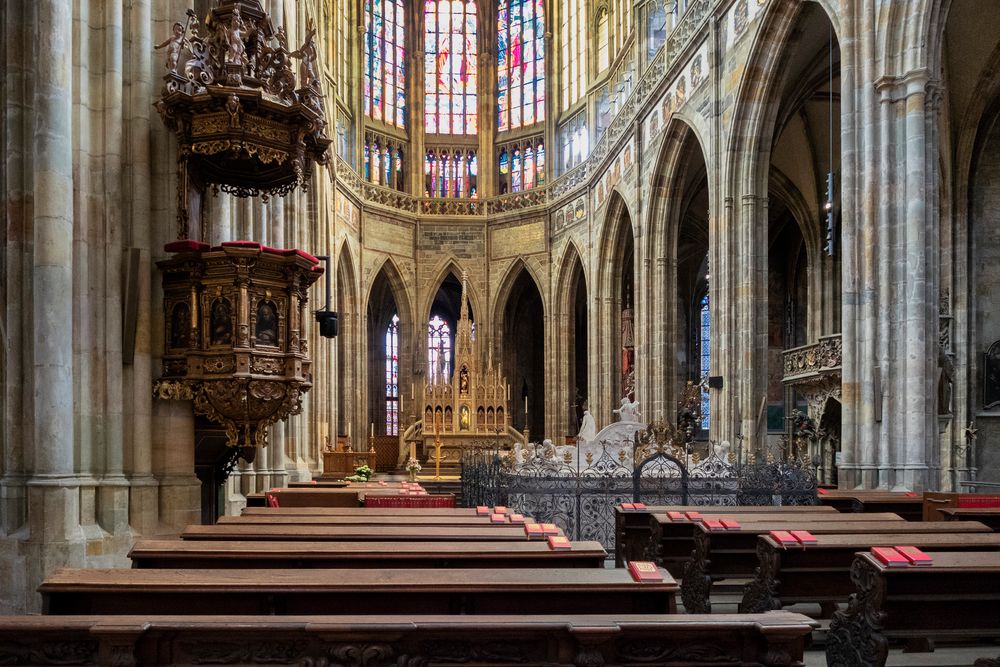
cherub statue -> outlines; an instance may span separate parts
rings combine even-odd
[[[245,46],[243,40],[245,32],[245,26],[242,20],[238,4],[234,9],[229,27],[226,36],[228,44],[228,50],[225,62],[244,66]]]
[[[639,403],[638,401],[631,401],[626,397],[621,398],[621,405],[619,409],[613,410],[613,413],[618,414],[620,422],[639,422],[641,414],[638,409]]]
[[[165,66],[168,72],[172,73],[176,73],[182,51],[187,41],[185,36],[186,30],[185,25],[175,21],[172,28],[173,32],[172,36],[160,44],[153,47],[157,50],[166,47],[166,59]]]
[[[583,416],[579,432],[577,436],[577,443],[588,443],[594,441],[596,438],[596,425],[593,416],[588,409],[584,409]]]

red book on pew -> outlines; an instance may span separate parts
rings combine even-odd
[[[932,565],[933,561],[932,557],[918,548],[913,546],[896,546],[895,550],[901,554],[910,564],[918,566],[927,566]]]
[[[794,538],[790,532],[781,530],[774,530],[769,532],[769,536],[776,541],[782,546],[799,545],[798,541]]]
[[[507,523],[506,519],[506,515],[502,514],[494,513],[490,515],[490,524],[505,524]]]
[[[634,511],[635,509],[635,504],[631,503],[622,503],[620,506],[622,510],[623,511],[627,512]]]
[[[817,538],[808,531],[802,530],[793,530],[789,531],[793,538],[803,545],[817,544],[818,542]]]
[[[716,519],[707,519],[702,523],[711,531],[721,531],[725,530],[725,528],[720,520]]]
[[[823,488],[818,488],[816,492],[820,495],[826,495],[828,494],[828,490]]]
[[[703,519],[702,515],[696,511],[686,512],[686,516],[689,520],[697,522],[702,521]]]
[[[476,510],[476,514],[479,516],[491,515],[490,508],[486,506],[477,506]]]
[[[639,582],[663,582],[663,577],[655,563],[646,561],[631,561],[627,567],[634,581]]]
[[[545,535],[541,525],[536,523],[525,523],[524,526],[525,533],[528,539],[544,539]]]
[[[559,535],[561,532],[559,528],[553,523],[544,523],[540,525],[545,535]]]
[[[728,518],[724,518],[720,520],[723,527],[727,530],[738,530],[741,528],[740,524],[737,520]]]
[[[507,507],[503,506],[497,506],[493,508],[493,513],[500,514],[507,514],[509,511]]]
[[[893,547],[871,547],[871,554],[880,562],[889,567],[901,567],[906,566],[910,563],[905,556],[899,552]]]
[[[568,550],[572,548],[570,541],[564,536],[549,536],[547,540],[550,549],[555,550]]]
[[[667,514],[669,518],[673,521],[686,521],[687,519],[686,515],[682,512],[676,511],[669,511]]]
[[[636,511],[643,511],[647,509],[647,506],[643,503],[634,503],[632,508]]]
[[[904,494],[908,497],[917,497],[918,494],[912,491],[909,491]]]
[[[525,517],[521,514],[510,514],[508,516],[510,524],[520,524],[522,525],[526,523]]]

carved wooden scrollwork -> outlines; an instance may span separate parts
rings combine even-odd
[[[884,665],[888,654],[888,640],[881,632],[884,626],[885,615],[881,610],[885,595],[885,580],[873,564],[862,558],[855,558],[851,568],[851,579],[856,587],[856,593],[852,594],[846,610],[838,611],[833,615],[827,637],[827,664],[842,667]]]
[[[685,564],[681,588],[681,594],[685,609],[689,613],[711,613],[711,606],[710,597],[712,582],[707,570],[710,563],[707,557],[709,549],[709,539],[707,535],[699,531],[694,534],[694,545],[691,560]]]
[[[743,597],[739,609],[741,613],[761,613],[782,608],[781,602],[777,597],[777,580],[776,576],[780,566],[780,555],[776,550],[759,540],[757,546],[757,552],[759,565],[756,570],[754,578],[745,585]]]

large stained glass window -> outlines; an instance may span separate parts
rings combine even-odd
[[[478,161],[476,153],[471,150],[440,150],[430,149],[425,156],[425,196],[436,198],[478,198]]]
[[[475,0],[425,0],[425,131],[431,134],[476,134],[478,130],[477,105],[477,6]]]
[[[428,322],[428,376],[432,383],[446,383],[451,381],[451,352],[452,340],[450,328],[447,323],[439,315],[434,315]]]
[[[399,392],[398,373],[399,365],[398,361],[399,347],[398,341],[399,327],[399,320],[398,315],[394,315],[387,329],[385,337],[386,409],[385,435],[398,435],[399,425]]]
[[[498,9],[497,58],[498,93],[498,130],[505,131],[544,121],[545,97],[544,54],[544,0],[500,0]]]
[[[700,300],[700,323],[699,338],[700,364],[699,372],[701,383],[701,429],[706,432],[709,428],[709,414],[710,404],[709,400],[708,379],[710,371],[710,356],[711,324],[709,304],[709,298],[707,294]]]
[[[364,89],[364,105],[366,114],[371,118],[399,127],[404,127],[405,97],[405,45],[404,0],[365,0],[366,37],[364,47],[365,66]]]
[[[586,57],[587,53],[586,42],[587,38],[586,15],[584,0],[563,0],[558,4],[560,15],[560,50],[562,74],[560,108],[565,111],[574,105],[582,96],[585,91],[585,77],[587,69]]]

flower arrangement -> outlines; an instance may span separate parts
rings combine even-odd
[[[408,471],[409,475],[411,481],[415,481],[417,473],[423,468],[416,458],[409,458],[406,464],[406,470]]]
[[[368,482],[374,474],[374,471],[366,464],[356,467],[353,475],[346,477],[346,480],[354,482]]]

